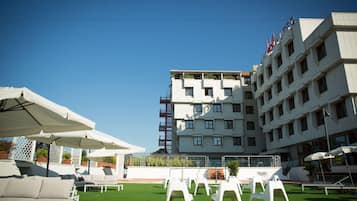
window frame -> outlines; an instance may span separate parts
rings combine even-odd
[[[233,96],[233,93],[232,88],[224,88],[224,96]]]
[[[212,104],[212,111],[215,112],[222,112],[222,104],[220,104],[214,103],[216,104]]]
[[[213,120],[204,120],[204,125],[205,129],[214,129],[214,124]]]
[[[213,136],[212,141],[213,139],[213,145],[216,146],[222,146],[223,144],[223,137],[221,136]],[[219,139],[218,141],[216,140]],[[218,142],[220,143],[217,143]]]
[[[193,120],[185,120],[185,129],[194,129]]]
[[[211,87],[206,87],[208,88],[204,88],[205,92],[205,96],[208,96],[213,97],[213,88]]]
[[[196,146],[202,146],[203,144],[203,136],[193,136],[193,145]]]
[[[242,146],[242,140],[240,136],[234,136],[233,138],[232,136],[233,146]]]
[[[194,94],[193,87],[185,87],[185,96],[195,97],[194,96]]]
[[[233,129],[234,128],[234,124],[233,120],[224,120],[224,129]]]
[[[241,110],[241,104],[237,103],[233,103],[232,106],[232,112],[237,113],[235,112],[239,112],[240,114]]]

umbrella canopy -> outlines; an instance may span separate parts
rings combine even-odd
[[[56,145],[76,148],[89,149],[99,149],[103,148],[112,149],[125,149],[129,148],[130,144],[113,137],[109,135],[96,130],[86,130],[82,131],[65,132],[59,133],[44,133],[35,135],[25,136],[33,140],[49,144],[54,143],[55,141]],[[48,155],[47,165],[46,176],[48,176],[49,165],[49,153]],[[48,146],[48,154],[50,151],[50,146]],[[89,166],[88,171],[89,173]]]
[[[305,161],[310,161],[321,160],[333,158],[335,157],[326,153],[328,152],[317,152],[312,154],[311,154],[305,157],[304,160]]]
[[[342,146],[337,148],[330,151],[329,154],[336,156],[344,154],[352,153],[353,152],[357,152],[357,145],[351,145],[349,146]]]
[[[140,146],[129,145],[131,146],[127,149],[110,149],[112,150],[104,149],[96,150],[90,153],[89,154],[87,157],[92,160],[97,161],[104,161],[102,160],[106,157],[111,157],[122,154],[128,154],[141,153],[146,151],[145,148],[139,147]]]
[[[346,154],[353,153],[353,152],[357,152],[357,145],[353,144],[353,145],[346,146],[342,146],[337,148],[330,151],[329,154],[336,156],[344,155],[344,156],[346,167],[348,171],[349,175],[352,185],[354,185],[354,182],[352,176],[351,170],[349,165],[348,162]]]
[[[311,154],[304,158],[304,161],[313,161],[318,160],[319,162],[319,164],[323,180],[324,183],[326,183],[326,181],[322,165],[321,160],[330,159],[330,158],[334,158],[335,157],[326,153],[328,152],[318,152]]]
[[[42,131],[47,133],[93,129],[95,126],[94,122],[79,115],[73,112],[67,108],[59,105],[37,94],[26,88],[0,87],[0,137],[5,137],[22,136],[40,133]]]
[[[56,145],[70,147],[74,148],[91,149],[99,149],[103,148],[110,149],[128,149],[131,145],[125,142],[111,136],[102,132],[95,130],[84,130],[82,131],[65,132],[57,133],[44,133],[33,135],[25,136],[31,139],[48,144],[54,143],[55,141]]]

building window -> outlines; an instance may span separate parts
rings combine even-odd
[[[248,146],[256,146],[256,141],[255,137],[248,137]]]
[[[282,57],[280,53],[276,58],[277,65],[278,69],[282,64]]]
[[[280,127],[276,129],[278,137],[278,139],[282,139],[283,138],[282,127]]]
[[[268,133],[268,134],[270,142],[274,141],[274,139],[273,132],[271,131],[269,132]]]
[[[294,135],[294,126],[293,122],[292,122],[288,124],[288,134],[291,135],[289,136]]]
[[[357,115],[357,96],[352,96],[352,103],[353,107],[354,115]]]
[[[193,105],[194,111],[194,113],[202,113],[202,104],[195,104]]]
[[[326,50],[325,45],[326,44],[322,43],[316,47],[317,58],[318,60],[319,61],[325,57],[326,55]]]
[[[260,82],[260,86],[262,86],[264,83],[264,77],[262,73],[259,77]]]
[[[267,90],[267,96],[268,100],[271,100],[272,98],[272,92],[271,88]]]
[[[279,80],[278,82],[277,80],[276,86],[277,94],[278,94],[282,91],[282,87],[281,80]]]
[[[202,145],[203,137],[201,136],[193,136],[193,145],[197,146]]]
[[[287,78],[289,86],[294,80],[293,71],[293,70],[290,70],[287,74]]]
[[[282,116],[284,113],[283,108],[283,104],[280,104],[276,107],[278,107],[278,112],[279,116]]]
[[[214,136],[213,139],[213,145],[217,146],[222,145],[222,137],[218,136]]]
[[[175,74],[174,77],[176,79],[182,79],[182,74]]]
[[[316,125],[319,126],[324,124],[324,117],[322,109],[319,110],[315,112]]]
[[[305,74],[303,73],[307,72],[308,68],[308,66],[306,58],[304,58],[300,63],[300,68],[301,74]]]
[[[266,123],[265,118],[265,114],[263,113],[264,114],[260,117],[261,119],[261,120],[263,127]]]
[[[263,95],[259,97],[260,101],[260,105],[263,106],[264,104],[264,96]]]
[[[255,130],[255,122],[249,121],[247,121],[247,130]]]
[[[232,108],[233,112],[241,112],[241,105],[239,104],[232,104]]]
[[[232,96],[232,88],[224,88],[224,95],[227,96]]]
[[[254,107],[252,106],[246,106],[246,114],[254,114]]]
[[[289,109],[290,111],[294,109],[295,107],[295,103],[294,96],[293,95],[289,97],[288,100]]]
[[[213,125],[213,120],[205,120],[205,129],[213,129],[214,128]]]
[[[267,68],[267,77],[270,78],[272,74],[272,67],[270,64]]]
[[[339,119],[343,118],[347,116],[347,112],[345,104],[345,100],[343,100],[341,101],[336,103],[335,106],[336,115],[337,119]]]
[[[213,104],[213,112],[222,112],[222,105],[220,104]]]
[[[253,88],[254,92],[257,91],[257,85],[255,81],[253,84]]]
[[[233,137],[233,145],[236,146],[241,146],[241,137]]]
[[[274,119],[273,109],[272,108],[269,112],[270,121],[273,121]]]
[[[323,77],[322,77],[319,79],[317,81],[319,92],[320,94],[326,91],[327,91],[328,88],[327,87],[326,79],[324,75]]]
[[[205,88],[205,96],[209,96],[213,97],[213,88]]]
[[[288,55],[291,56],[294,52],[294,44],[292,40],[291,42],[287,44]]]
[[[202,79],[202,74],[194,74],[193,77],[194,75],[194,79]]]
[[[193,97],[193,87],[186,87],[185,90],[185,94],[186,96],[190,96]]]
[[[310,100],[309,99],[308,87],[306,87],[301,90],[302,103],[304,103]]]
[[[227,129],[233,129],[233,120],[224,120],[224,128]]]
[[[248,91],[245,91],[244,95],[245,93],[245,99],[253,99],[253,95],[252,92]]]
[[[193,129],[193,120],[185,120],[185,128],[188,129]]]
[[[244,77],[244,84],[249,85],[251,84],[251,78],[249,77]]]
[[[301,131],[304,131],[308,129],[307,118],[306,116],[300,118],[300,123]]]

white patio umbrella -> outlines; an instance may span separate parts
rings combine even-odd
[[[326,183],[324,172],[322,166],[321,160],[330,159],[330,158],[334,158],[334,156],[330,155],[325,152],[317,152],[312,154],[311,154],[305,157],[304,160],[305,161],[313,161],[318,160],[323,179],[323,182]]]
[[[332,150],[328,153],[334,156],[338,156],[343,155],[345,160],[346,168],[348,169],[349,175],[352,185],[354,185],[354,184],[350,167],[347,160],[346,154],[350,153],[357,152],[357,145],[353,144],[355,145],[346,146],[342,146]]]
[[[48,144],[56,143],[56,145],[70,147],[74,148],[91,149],[99,149],[103,148],[110,149],[126,149],[130,147],[130,144],[127,143],[111,136],[102,132],[95,130],[84,130],[82,131],[77,131],[57,133],[45,133],[27,136],[25,136],[29,138],[36,141],[41,142]],[[48,146],[48,154],[47,167],[46,176],[48,176],[50,146]]]
[[[40,133],[42,131],[47,133],[54,132],[58,132],[93,129],[95,126],[94,122],[79,115],[73,112],[67,108],[59,105],[37,94],[26,88],[0,87],[0,137],[6,137],[23,136]]]
[[[122,154],[127,154],[142,153],[146,151],[145,148],[139,147],[140,146],[129,145],[131,146],[127,149],[102,149],[96,150],[90,153],[89,154],[87,157],[92,160],[97,161],[103,161],[103,159],[107,157],[111,157]]]

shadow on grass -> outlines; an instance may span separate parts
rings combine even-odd
[[[341,199],[329,198],[306,198],[303,200],[310,201],[341,201]],[[357,197],[349,197],[345,199],[352,200],[357,198]]]

